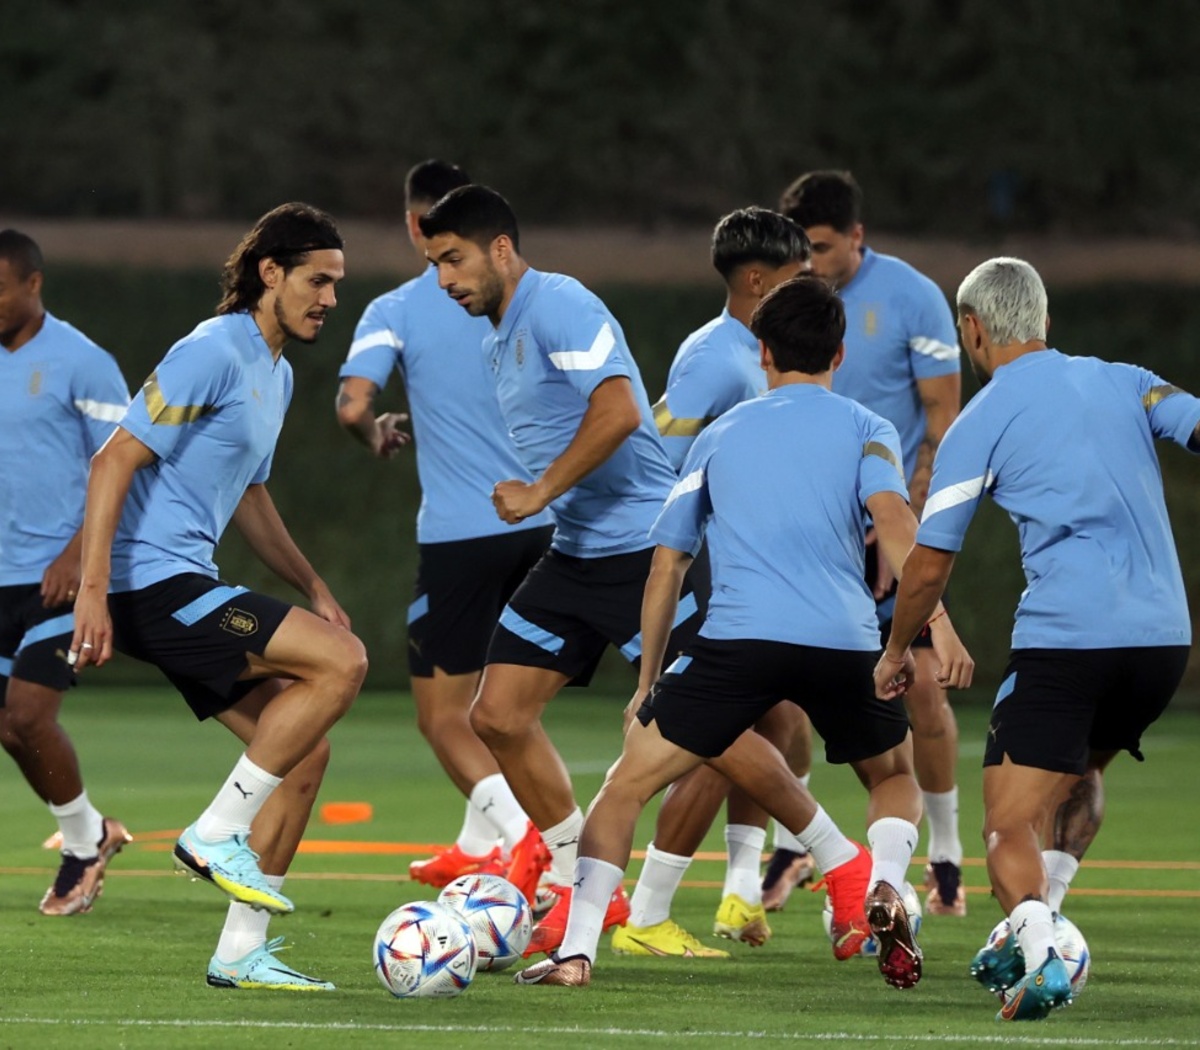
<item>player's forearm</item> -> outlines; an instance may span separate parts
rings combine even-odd
[[[338,394],[336,408],[338,421],[343,428],[361,444],[373,451],[378,449],[381,437],[374,413],[374,398],[369,392],[354,389],[344,382]]]
[[[293,540],[264,485],[250,485],[234,513],[232,521],[256,557],[279,578],[310,598],[321,582],[316,572]]]
[[[944,612],[941,601],[953,562],[953,555],[918,545],[912,548],[904,565],[904,573],[899,585],[889,640],[886,651],[891,658],[899,660],[917,635],[930,620]]]
[[[138,468],[131,456],[122,454],[120,446],[110,440],[91,460],[83,524],[78,535],[80,543],[81,571],[80,591],[94,591],[102,594],[107,593],[111,575],[111,549],[134,474]]]
[[[594,391],[576,434],[567,447],[546,469],[536,483],[547,504],[566,492],[612,456],[621,445],[638,427],[641,417],[628,380],[618,378],[606,381]]]
[[[644,593],[641,616],[642,650],[639,678],[639,691],[648,691],[661,674],[663,662],[676,616],[682,584],[691,558],[680,552],[661,546],[656,548]]]

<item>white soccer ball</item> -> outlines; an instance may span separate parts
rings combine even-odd
[[[923,914],[919,897],[911,883],[906,882],[903,888],[902,899],[907,913],[910,926],[914,937],[918,935],[921,927]],[[832,941],[832,927],[833,911],[831,901],[827,895],[822,914],[822,920],[826,936]],[[878,945],[873,937],[868,937],[859,952],[861,956],[874,958],[878,953]]]
[[[385,988],[398,998],[421,997],[451,997],[459,995],[473,980],[477,964],[476,946],[468,923],[453,909],[435,902],[414,902],[399,907],[386,917],[376,933],[374,947],[374,966],[376,974]]]
[[[1071,984],[1073,997],[1077,997],[1085,987],[1090,971],[1090,950],[1082,933],[1072,921],[1060,913],[1055,918],[1054,931],[1056,947],[1067,969]],[[988,936],[987,947],[994,947],[1012,935],[1008,918],[1003,918]],[[999,993],[1001,999],[1007,1003],[1007,993]]]
[[[529,905],[521,892],[509,881],[497,875],[476,873],[461,876],[447,885],[438,896],[438,902],[454,909],[469,923],[476,944],[479,970],[497,971],[509,966],[521,958],[531,939],[533,922]]]

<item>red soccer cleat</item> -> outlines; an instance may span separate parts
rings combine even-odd
[[[496,847],[487,854],[480,856],[472,856],[462,851],[457,844],[436,851],[431,859],[411,862],[408,873],[412,880],[437,888],[442,888],[459,876],[480,873],[503,874],[500,849]]]
[[[867,918],[865,905],[872,867],[871,856],[864,846],[855,843],[859,851],[854,858],[830,870],[813,889],[826,888],[833,912],[830,934],[835,958],[841,961],[854,957],[871,934]]]
[[[513,848],[511,860],[504,877],[522,893],[532,908],[537,898],[538,884],[543,872],[550,868],[551,855],[536,827],[530,821],[525,835]]]
[[[572,896],[572,887],[556,886],[554,890],[559,895],[556,903],[547,914],[534,928],[530,943],[523,955],[527,958],[538,953],[549,953],[556,950],[562,943],[569,915]],[[624,926],[631,914],[630,902],[622,886],[618,887],[611,897],[605,914],[602,932],[617,926]]]

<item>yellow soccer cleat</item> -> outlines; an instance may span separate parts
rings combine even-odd
[[[638,927],[627,924],[615,930],[612,939],[612,949],[615,954],[636,956],[692,958],[730,958],[730,952],[705,946],[700,940],[669,918],[661,922],[647,927]]]
[[[716,914],[714,925],[714,933],[719,936],[748,944],[754,947],[763,946],[772,934],[762,903],[752,905],[736,894],[727,894],[722,900]]]

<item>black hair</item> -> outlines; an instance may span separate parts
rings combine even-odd
[[[427,240],[440,234],[453,234],[476,243],[486,250],[500,236],[505,235],[511,240],[514,250],[519,251],[519,234],[516,216],[506,199],[491,188],[473,184],[455,189],[440,199],[433,208],[419,219],[421,233]]]
[[[432,205],[452,190],[471,183],[471,179],[463,169],[451,163],[436,159],[428,159],[416,165],[408,171],[405,180],[405,195],[406,203],[410,208],[414,205]]]
[[[723,217],[714,229],[711,245],[711,256],[714,267],[727,281],[735,270],[744,264],[758,262],[777,268],[793,262],[806,262],[811,256],[811,245],[802,228],[792,220],[779,213],[757,206],[739,209]]]
[[[825,170],[811,172],[801,176],[784,191],[780,203],[780,211],[807,229],[816,226],[828,225],[841,234],[848,233],[861,221],[862,191],[850,171]]]
[[[44,260],[40,249],[36,242],[27,235],[14,229],[8,228],[0,231],[0,257],[8,260],[19,278],[23,281],[29,278],[34,272],[44,272]]]
[[[751,332],[771,350],[776,369],[780,372],[796,371],[816,375],[828,370],[843,340],[845,329],[845,315],[841,300],[828,282],[812,274],[801,274],[777,286],[760,301],[753,313],[750,323]]]
[[[220,315],[254,309],[266,290],[259,271],[259,262],[265,258],[273,259],[286,272],[303,263],[311,251],[344,248],[343,240],[332,217],[323,211],[305,203],[293,202],[277,207],[260,218],[253,228],[247,233],[225,263],[221,277],[222,297],[215,311]]]

